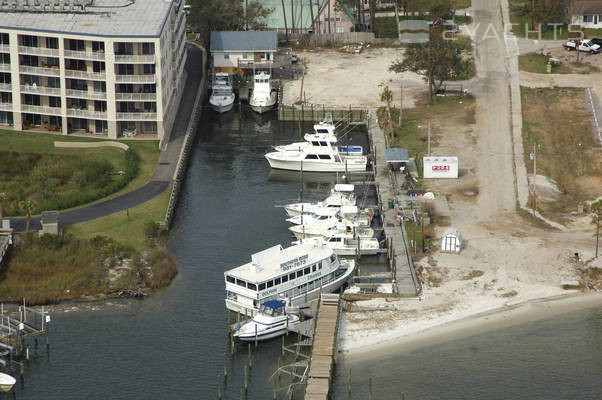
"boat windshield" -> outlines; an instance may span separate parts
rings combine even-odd
[[[278,316],[283,315],[284,311],[284,307],[275,308],[275,309],[271,307],[266,305],[262,305],[260,308],[260,313],[261,313],[268,316]]]
[[[231,94],[231,90],[218,88],[214,88],[213,91],[213,95],[220,96],[224,95],[229,95]]]

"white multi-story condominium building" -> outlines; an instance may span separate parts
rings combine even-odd
[[[185,82],[185,19],[184,0],[0,0],[0,128],[11,127],[16,130],[31,130],[79,134],[101,135],[112,139],[136,136],[161,139],[171,131]]]

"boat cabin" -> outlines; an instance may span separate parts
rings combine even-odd
[[[285,306],[285,302],[278,300],[270,300],[263,303],[260,308],[259,312],[264,315],[272,317],[281,316],[286,315]]]
[[[274,246],[251,256],[251,262],[225,272],[226,296],[226,305],[228,309],[242,313],[249,311],[253,314],[258,309],[260,305],[270,300],[290,300],[302,296],[309,291],[325,286],[337,278],[336,272],[340,265],[337,257],[331,248],[315,244],[303,244],[284,249],[281,245]]]

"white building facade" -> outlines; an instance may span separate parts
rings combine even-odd
[[[55,132],[65,134],[87,134],[116,139],[137,136],[161,140],[172,128],[185,81],[184,65],[186,60],[184,0],[136,0],[128,2],[117,0],[71,0],[67,3],[44,0],[37,0],[37,5],[20,0],[17,7],[10,9],[0,6],[0,128]]]

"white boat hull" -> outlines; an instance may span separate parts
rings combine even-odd
[[[314,172],[328,172],[365,171],[367,163],[366,162],[365,157],[354,157],[347,159],[347,163],[343,162],[336,163],[331,161],[329,162],[322,162],[318,160],[307,161],[295,160],[282,160],[271,155],[274,153],[269,153],[265,155],[271,167],[271,168],[295,171]],[[283,152],[275,152],[277,154]]]
[[[275,107],[277,101],[277,97],[276,92],[271,92],[269,98],[263,97],[259,98],[254,95],[252,95],[249,101],[249,104],[252,110],[260,114],[264,113],[271,110]]]
[[[16,379],[8,374],[0,373],[0,392],[9,392],[13,387],[16,382]]]
[[[345,272],[345,273],[322,287],[322,293],[331,293],[337,290],[352,279],[355,268],[355,264],[350,265]],[[297,307],[318,299],[320,294],[320,288],[318,287],[303,294],[298,295],[290,299],[289,307]],[[231,299],[226,299],[226,309],[245,315],[252,316],[257,313],[258,309],[247,306]]]
[[[224,113],[229,111],[232,110],[234,102],[234,95],[231,99],[225,100],[219,100],[217,101],[212,98],[210,98],[209,102],[212,109],[217,112],[220,113]]]
[[[260,341],[272,339],[281,336],[287,332],[287,326],[291,326],[298,324],[300,322],[298,317],[294,316],[288,315],[289,320],[288,325],[286,324],[285,320],[279,324],[275,327],[271,327],[266,329],[258,330],[256,335],[253,328],[247,329],[240,329],[235,332],[234,337],[241,341]],[[250,325],[254,327],[254,323],[252,321]]]

